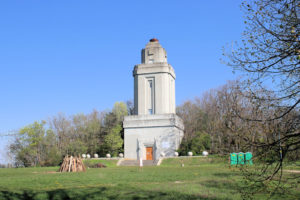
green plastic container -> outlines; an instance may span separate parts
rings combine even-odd
[[[244,165],[245,163],[245,154],[243,152],[239,152],[241,153],[238,153],[238,164]]]
[[[238,154],[236,153],[231,153],[230,156],[230,164],[233,165],[237,165],[238,163]]]
[[[253,165],[252,157],[253,157],[251,152],[246,152],[245,155],[245,163],[251,165]]]

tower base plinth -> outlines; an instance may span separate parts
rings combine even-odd
[[[138,115],[126,116],[123,123],[124,131],[124,157],[128,159],[138,159],[142,158],[144,160],[157,160],[161,157],[173,157],[176,150],[178,149],[182,139],[183,135],[184,126],[182,120],[175,114],[159,114],[155,115]]]

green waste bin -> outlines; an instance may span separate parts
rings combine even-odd
[[[245,163],[245,156],[243,152],[239,152],[241,153],[238,153],[238,164],[244,165]]]
[[[253,157],[251,152],[246,152],[245,155],[245,160],[246,164],[253,165],[252,157]]]
[[[233,165],[237,165],[238,163],[237,156],[238,158],[237,153],[231,153],[230,156],[230,164]]]

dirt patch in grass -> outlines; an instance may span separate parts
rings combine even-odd
[[[59,173],[61,172],[53,171],[39,172],[34,171],[34,172],[31,173],[38,174],[54,174]]]
[[[175,181],[174,183],[178,184],[183,183],[182,181]]]
[[[300,170],[283,170],[284,172],[295,173],[300,173]]]

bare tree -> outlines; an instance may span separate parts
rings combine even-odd
[[[276,176],[279,176],[278,183],[280,183],[282,177],[283,161],[290,156],[299,154],[300,144],[300,109],[300,49],[299,32],[300,28],[299,24],[300,4],[298,0],[257,0],[255,1],[244,1],[241,6],[245,13],[245,24],[246,28],[243,35],[243,40],[239,43],[235,43],[230,52],[223,52],[228,59],[228,65],[234,69],[243,73],[245,78],[243,91],[248,102],[252,104],[251,109],[243,113],[237,108],[235,114],[246,123],[257,127],[256,131],[260,138],[255,140],[245,137],[248,145],[254,146],[257,150],[257,157],[265,162],[258,176],[248,176],[254,181],[264,182],[274,180]]]

